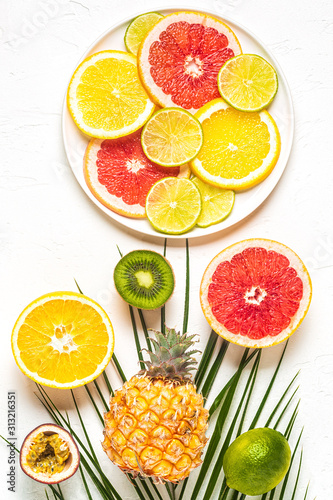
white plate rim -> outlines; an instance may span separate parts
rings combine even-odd
[[[68,162],[75,177],[83,190],[93,203],[112,220],[117,222],[125,229],[129,229],[146,236],[151,236],[159,238],[178,239],[189,239],[198,238],[220,233],[239,223],[253,213],[270,195],[278,183],[287,165],[290,155],[293,142],[295,121],[291,92],[286,78],[283,71],[275,57],[262,41],[249,29],[228,16],[222,16],[214,10],[207,8],[203,9],[193,8],[187,5],[181,6],[163,5],[154,7],[155,12],[166,13],[171,13],[175,11],[188,11],[204,13],[214,16],[222,21],[229,23],[252,38],[266,52],[273,63],[278,74],[279,86],[283,83],[286,91],[287,105],[289,109],[288,120],[289,118],[289,130],[288,139],[285,144],[284,155],[284,163],[279,165],[279,169],[276,169],[278,162],[273,171],[267,178],[252,189],[257,189],[261,186],[271,177],[273,172],[275,172],[275,182],[265,190],[257,203],[253,205],[249,211],[240,215],[236,220],[232,220],[228,222],[229,217],[217,224],[204,228],[197,228],[187,233],[179,235],[171,235],[158,232],[148,225],[149,230],[135,227],[135,223],[145,222],[150,223],[145,219],[134,219],[125,217],[113,212],[98,201],[90,191],[84,180],[77,175],[76,170],[71,163],[70,158],[70,147],[66,132],[66,121],[68,116],[67,99],[67,85],[63,103],[61,124],[64,147]],[[129,23],[131,20],[140,15],[147,12],[147,9],[142,9],[120,20],[113,24],[98,37],[86,50],[77,63],[75,69],[102,40],[115,30],[125,23]]]

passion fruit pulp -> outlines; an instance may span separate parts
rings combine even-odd
[[[68,431],[54,424],[43,424],[29,433],[23,442],[20,453],[20,464],[23,471],[31,478],[39,482],[47,484],[53,484],[62,482],[72,476],[76,471],[79,465],[80,457],[78,448],[74,440]]]

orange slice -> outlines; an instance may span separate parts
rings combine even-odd
[[[12,349],[16,363],[23,373],[39,384],[62,389],[68,389],[84,385],[98,377],[110,361],[114,346],[114,335],[111,322],[104,310],[93,300],[81,294],[72,292],[53,292],[45,295],[37,299],[25,308],[17,320],[12,333]]]

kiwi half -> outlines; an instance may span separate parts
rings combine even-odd
[[[160,254],[156,252],[148,250],[137,250],[129,253],[120,259],[114,270],[114,281],[117,291],[124,300],[131,305],[143,309],[155,309],[162,306],[170,297],[173,293],[175,281],[173,271],[167,260]]]

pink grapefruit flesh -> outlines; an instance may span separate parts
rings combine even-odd
[[[213,329],[220,335],[231,342],[248,347],[266,347],[277,344],[287,339],[298,327],[306,315],[311,299],[311,283],[309,275],[303,263],[293,251],[281,243],[264,239],[253,239],[239,242],[227,248],[217,255],[211,262],[204,273],[200,289],[201,305],[206,318]]]
[[[159,180],[165,177],[189,177],[190,171],[188,165],[172,168],[164,168],[150,161],[145,155],[142,148],[140,139],[141,135],[141,129],[128,136],[111,140],[92,139],[87,148],[84,163],[84,174],[88,187],[95,197],[104,205],[113,211],[122,215],[135,218],[144,218],[146,197],[151,187]]]
[[[175,105],[194,112],[208,102],[220,96],[217,84],[217,76],[220,69],[227,60],[241,53],[241,47],[233,31],[224,23],[211,16],[196,12],[178,12],[166,16],[153,27],[142,42],[138,55],[138,64],[140,77],[148,93],[155,102],[164,107]]]

